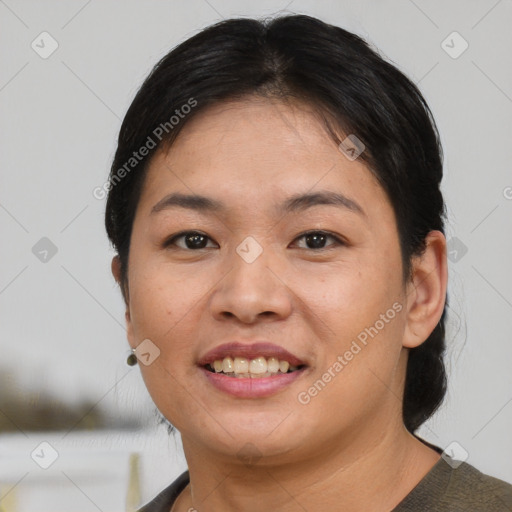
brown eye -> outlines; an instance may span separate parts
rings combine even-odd
[[[194,231],[186,231],[178,234],[174,236],[165,243],[165,248],[173,245],[183,249],[195,250],[207,248],[207,243],[210,238],[206,235],[200,232]]]
[[[344,245],[340,239],[333,235],[327,232],[323,231],[310,231],[299,236],[296,240],[304,239],[307,247],[300,247],[303,248],[318,250],[327,249],[331,247],[331,246]],[[334,240],[334,244],[330,244],[326,246],[326,242],[330,239]]]

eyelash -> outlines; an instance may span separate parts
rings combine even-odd
[[[334,240],[336,243],[324,247],[315,249],[306,247],[301,249],[307,249],[315,252],[326,251],[331,249],[336,246],[344,246],[347,244],[337,236],[327,231],[321,230],[312,230],[302,233],[293,240],[295,241],[308,236],[309,235],[317,234],[323,235]],[[166,240],[164,243],[164,248],[168,248],[173,245],[176,245],[175,241],[188,235],[199,235],[211,240],[207,235],[199,231],[183,231]],[[198,251],[207,249],[207,247],[197,249],[193,249],[186,247],[181,247],[177,246],[177,248],[189,251]]]

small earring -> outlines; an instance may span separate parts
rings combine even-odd
[[[136,365],[138,361],[137,358],[135,351],[135,349],[131,349],[131,353],[128,356],[126,361],[127,365],[132,367]]]

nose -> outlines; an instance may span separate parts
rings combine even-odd
[[[215,319],[220,320],[235,318],[241,323],[250,324],[264,320],[272,321],[284,319],[291,314],[293,293],[287,285],[282,266],[276,264],[276,259],[272,260],[268,247],[255,261],[247,262],[234,251],[229,260],[228,264],[230,269],[214,290],[210,302],[211,311]]]

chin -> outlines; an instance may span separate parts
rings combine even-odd
[[[185,427],[186,437],[195,443],[196,441],[214,451],[231,458],[235,457],[242,460],[254,458],[269,457],[278,457],[281,463],[284,454],[294,452],[304,446],[308,431],[296,423],[283,421],[286,415],[270,415],[262,412],[242,416],[234,414],[228,422],[229,414],[218,418],[218,422],[212,420],[190,424],[190,430]],[[197,425],[203,425],[199,430]],[[296,416],[290,415],[290,419]]]

